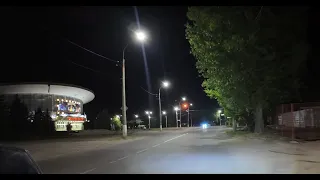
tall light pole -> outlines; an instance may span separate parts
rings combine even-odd
[[[163,111],[162,114],[165,115],[166,121],[166,129],[168,127],[167,124],[167,116],[166,111]]]
[[[139,117],[139,115],[137,114],[134,115],[136,119],[136,123],[135,121],[136,124]],[[140,125],[140,122],[137,124]]]
[[[159,111],[160,125],[160,131],[162,131],[162,118],[161,103],[161,89],[162,87],[166,88],[170,85],[168,81],[164,81],[163,83],[162,81],[162,84],[159,89]]]
[[[153,114],[152,113],[151,111],[145,111],[145,112],[148,116],[149,122],[148,129],[152,128],[151,127],[151,120],[150,122],[151,116],[149,116]]]
[[[219,110],[218,111],[219,117],[219,121],[221,127],[221,112],[223,111]]]
[[[176,116],[176,123],[178,129],[178,112],[179,108],[178,107],[174,107],[175,112]],[[180,121],[180,123],[181,123],[181,122]]]
[[[194,106],[193,105],[191,102],[188,107],[188,126],[189,128],[189,124],[190,110],[190,106]],[[192,126],[192,121],[191,123],[191,128]]]
[[[123,51],[122,66],[122,104],[123,122],[123,137],[126,137],[127,135],[127,118],[126,113],[127,109],[126,102],[126,92],[125,87],[126,83],[125,78],[125,51],[129,44],[128,44],[124,47]],[[143,32],[139,31],[137,32],[136,33],[136,38],[141,42],[145,41],[146,37],[146,36]]]
[[[180,129],[181,127],[181,122],[182,124],[181,117],[181,108],[182,110],[181,105],[181,101],[180,99],[179,104],[180,116],[179,120],[180,118]],[[186,97],[182,97],[182,101],[186,101]]]

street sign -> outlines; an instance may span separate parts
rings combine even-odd
[[[129,110],[128,109],[128,108],[127,106],[125,111]],[[120,109],[123,110],[122,106]]]

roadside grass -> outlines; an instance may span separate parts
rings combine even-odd
[[[232,130],[226,130],[225,133],[231,137],[237,138],[248,139],[256,139],[269,141],[278,140],[282,140],[289,141],[290,139],[291,138],[283,137],[278,133],[272,130],[264,129],[266,130],[262,133],[255,133],[248,131],[235,131],[235,132]]]
[[[162,128],[163,131],[170,130],[180,130],[183,128],[169,127],[167,128]],[[151,128],[150,131],[160,131],[160,128]],[[148,130],[148,129],[147,128],[147,130]]]
[[[253,133],[248,131],[240,131],[226,130],[225,133],[231,137],[238,137],[247,138],[251,136],[252,136]]]

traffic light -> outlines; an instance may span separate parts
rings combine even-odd
[[[184,103],[183,105],[182,103],[182,109],[188,109],[189,106],[188,103]]]

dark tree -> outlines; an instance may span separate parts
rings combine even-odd
[[[34,119],[33,123],[32,123],[35,135],[39,136],[43,136],[45,131],[44,128],[44,113],[43,113],[41,108],[38,108],[35,112]]]
[[[108,130],[112,129],[110,127],[111,122],[109,114],[107,109],[103,109],[98,115],[96,119],[95,120],[94,125],[94,129],[110,129]]]
[[[6,103],[4,101],[4,97],[2,96],[0,96],[0,127],[2,127],[0,132],[0,136],[2,140],[3,139],[11,132],[10,123],[9,119],[10,109]]]
[[[28,121],[27,120],[28,114],[28,110],[26,106],[20,99],[18,96],[17,94],[16,97],[12,104],[10,109],[10,113],[9,118],[12,130],[13,136],[11,137],[18,138],[24,137],[24,135],[26,135],[30,127],[29,125],[30,125]]]
[[[47,109],[44,115],[43,122],[44,135],[49,136],[54,134],[55,130],[55,126],[54,122],[51,117],[48,109]]]

